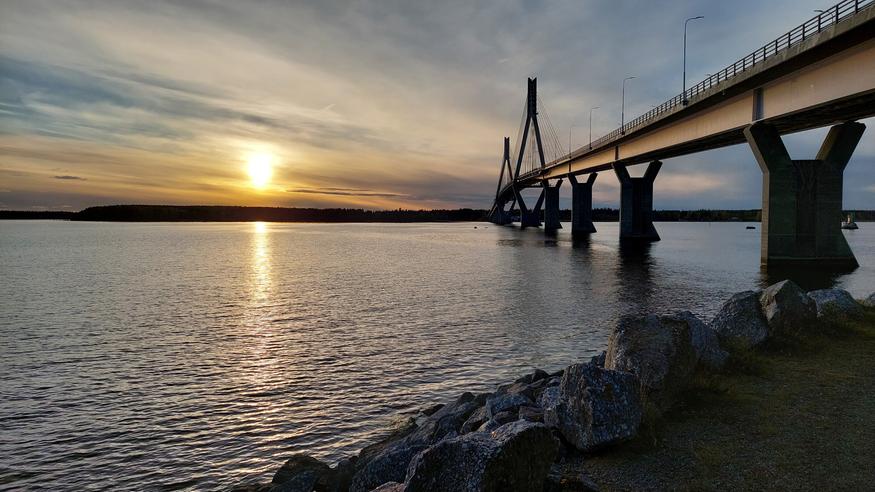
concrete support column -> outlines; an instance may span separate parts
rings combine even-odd
[[[649,164],[644,176],[637,178],[632,178],[624,165],[613,163],[613,168],[620,182],[621,188],[620,219],[620,240],[659,241],[660,238],[653,224],[653,184],[661,166],[661,161],[654,161]]]
[[[555,186],[550,186],[548,182],[544,182],[544,228],[545,232],[554,232],[562,227],[560,221],[560,206],[559,202],[560,196],[560,187],[563,180],[559,179]]]
[[[837,268],[855,268],[858,264],[841,230],[842,208],[843,172],[865,129],[865,125],[855,122],[847,122],[832,127],[814,160],[792,160],[789,155],[776,128],[768,124],[756,123],[749,126],[743,131],[763,173],[763,194],[761,235],[761,264],[765,266],[777,266],[809,263]]]
[[[541,210],[545,195],[543,187],[535,205],[532,209],[528,209],[518,189],[514,189],[514,191],[520,211],[520,224],[521,228],[532,227],[541,227]]]
[[[578,182],[575,176],[571,175],[569,177],[572,188],[572,236],[579,236],[586,235],[597,232],[592,221],[592,188],[598,173],[592,173],[586,182]]]

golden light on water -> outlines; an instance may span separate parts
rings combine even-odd
[[[249,175],[252,185],[256,188],[264,188],[268,183],[272,175],[273,159],[273,155],[268,153],[256,153],[251,155],[248,159],[247,171]]]

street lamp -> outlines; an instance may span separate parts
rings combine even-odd
[[[590,108],[589,115],[589,148],[591,151],[592,147],[592,116],[593,110],[597,109],[601,109],[598,106]]]
[[[569,130],[569,140],[568,153],[570,154],[572,151],[572,130],[577,127],[579,127],[575,124],[572,124]]]
[[[686,56],[687,26],[688,22],[692,20],[703,19],[705,16],[695,16],[697,17],[686,18],[684,25],[683,55],[683,86],[682,97],[683,105],[687,105],[688,101],[686,95],[685,79],[686,75]]]
[[[631,80],[636,78],[635,76],[631,76],[623,79],[622,84],[622,89],[621,112],[621,134],[625,134],[624,116],[625,94],[625,85],[626,81]]]

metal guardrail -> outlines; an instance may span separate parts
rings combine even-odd
[[[630,131],[649,123],[679,106],[685,106],[694,97],[749,70],[789,48],[797,45],[813,35],[832,25],[836,24],[875,4],[875,0],[844,0],[823,12],[737,61],[651,110],[592,142],[590,149],[599,147]],[[583,153],[569,151],[567,155],[548,164],[548,166]],[[519,177],[527,177],[539,174],[541,170],[534,170]]]

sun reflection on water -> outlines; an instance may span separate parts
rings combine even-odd
[[[264,222],[253,222],[252,245],[251,272],[251,300],[254,307],[263,306],[268,300],[272,292],[272,271],[270,257],[270,232],[268,224]]]

